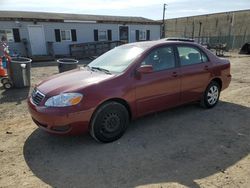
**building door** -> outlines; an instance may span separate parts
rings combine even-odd
[[[125,43],[128,43],[129,41],[129,30],[128,26],[119,26],[119,40]]]
[[[46,49],[45,38],[43,26],[35,25],[30,25],[32,26],[28,26],[29,38],[31,50],[32,55],[46,55]]]

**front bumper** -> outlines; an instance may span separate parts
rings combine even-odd
[[[64,108],[49,108],[42,106],[37,106],[31,102],[30,98],[28,98],[28,108],[34,122],[42,129],[50,133],[62,135],[77,135],[88,131],[88,129],[91,117],[94,111],[94,109],[90,109],[82,111],[76,111],[66,107]]]

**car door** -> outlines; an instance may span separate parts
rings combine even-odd
[[[161,110],[177,105],[180,101],[180,83],[179,68],[176,67],[176,60],[175,51],[172,46],[163,46],[165,47],[160,47],[151,51],[147,56],[141,63],[141,66],[146,65],[153,65],[153,72],[145,74],[141,74],[138,78],[135,79],[136,85],[136,100],[137,112],[138,116]]]
[[[198,100],[200,99],[208,84],[211,76],[211,63],[205,53],[203,52],[198,48],[190,45],[191,46],[177,46],[177,50],[179,55],[180,68],[181,80],[181,103],[185,103]]]

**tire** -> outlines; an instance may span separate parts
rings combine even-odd
[[[7,89],[11,89],[12,88],[12,84],[9,82],[7,82],[3,84],[3,86],[7,91]]]
[[[213,81],[208,85],[208,86],[205,91],[201,100],[201,103],[200,103],[202,107],[206,108],[210,108],[214,107],[218,103],[220,95],[220,90],[221,90],[220,86],[217,82]]]
[[[90,133],[93,138],[100,142],[106,143],[115,141],[116,140],[120,138],[124,133],[125,132],[129,122],[129,115],[127,110],[125,106],[119,103],[115,102],[107,102],[100,106],[93,116],[90,127]]]

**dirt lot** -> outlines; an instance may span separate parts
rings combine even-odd
[[[61,137],[49,135],[36,127],[29,116],[26,105],[26,99],[30,89],[4,91],[0,88],[0,169],[0,187],[103,187],[195,187],[230,187],[234,188],[241,187],[250,188],[250,182],[250,57],[239,57],[233,56],[229,58],[232,63],[232,71],[233,79],[229,88],[222,93],[220,102],[216,108],[209,110],[204,110],[195,104],[184,106],[142,118],[133,122],[124,136],[118,141],[108,144],[101,144],[96,142],[88,135],[73,137]],[[32,85],[50,75],[57,73],[57,66],[32,67]]]

